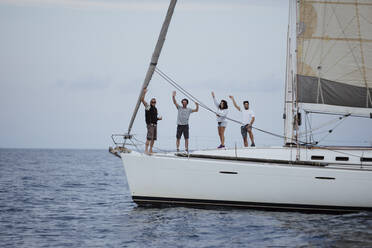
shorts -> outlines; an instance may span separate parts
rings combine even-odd
[[[223,122],[218,122],[218,127],[226,127],[227,125],[227,121],[221,121]]]
[[[189,139],[189,125],[177,125],[177,129],[176,138],[178,139],[182,138],[181,137],[183,133],[185,139]]]
[[[147,124],[147,140],[151,141],[152,140],[157,140],[157,125],[155,124]]]
[[[251,132],[252,128],[251,126],[247,124],[248,125],[242,126],[241,127],[241,133],[243,138],[247,138],[247,132]]]

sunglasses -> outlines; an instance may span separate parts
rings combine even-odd
[[[156,104],[156,101],[151,101],[152,104]]]

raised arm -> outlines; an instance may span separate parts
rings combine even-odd
[[[255,116],[252,116],[252,119],[250,123],[250,126],[252,126],[255,120]]]
[[[239,111],[241,111],[241,109],[237,104],[233,96],[231,94],[229,97],[232,101],[235,108]]]
[[[216,99],[215,96],[214,92],[212,91],[211,93],[214,103],[217,108],[219,108],[219,104]]]
[[[173,91],[172,96],[172,98],[173,102],[177,109],[179,108],[179,104],[178,106],[177,102],[175,98],[176,94],[176,91]]]
[[[145,100],[145,96],[147,92],[147,91],[146,87],[144,90],[143,88],[143,93],[141,99],[141,101],[146,108],[148,105],[148,104]]]
[[[199,108],[199,104],[196,102],[195,101],[196,108],[191,111],[194,112],[198,112]]]

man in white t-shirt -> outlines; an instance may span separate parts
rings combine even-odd
[[[241,132],[243,139],[245,148],[246,147],[248,147],[247,133],[248,133],[251,141],[251,146],[254,147],[255,145],[254,139],[252,131],[252,126],[255,120],[255,116],[254,112],[250,109],[249,108],[249,102],[244,100],[243,104],[244,108],[242,109],[238,106],[233,96],[229,96],[233,102],[234,106],[238,110],[242,113],[242,121]]]

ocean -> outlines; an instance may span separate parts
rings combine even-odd
[[[58,150],[36,149],[0,149],[0,247],[166,247],[372,247],[372,213],[366,212],[339,215],[321,214],[309,214],[294,212],[275,212],[244,209],[203,209],[179,207],[167,207],[161,208],[139,207],[132,202],[121,161],[104,150]]]

